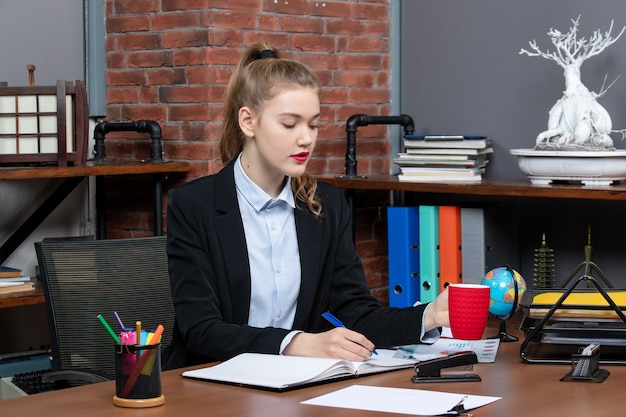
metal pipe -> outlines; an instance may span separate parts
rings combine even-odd
[[[357,176],[356,143],[356,133],[359,126],[365,126],[373,124],[397,124],[403,126],[405,135],[414,133],[414,122],[411,116],[404,114],[397,116],[371,116],[364,114],[355,114],[349,118],[346,125],[347,139],[347,145],[345,167],[345,174],[341,177],[353,178]]]
[[[158,162],[163,161],[162,134],[160,126],[156,121],[148,120],[140,120],[135,122],[111,122],[103,121],[98,123],[94,129],[94,153],[95,159],[100,161],[105,159],[105,147],[104,140],[107,133],[114,131],[132,131],[140,133],[148,133],[151,139],[151,157],[150,162]],[[162,213],[162,184],[161,177],[155,173],[153,180],[154,203],[153,207],[154,211],[154,231],[156,236],[160,236],[163,234]],[[105,198],[105,182],[103,177],[96,177],[97,186],[96,201],[99,228],[97,232],[99,239],[104,239],[106,234],[104,226],[105,222],[106,201]]]
[[[345,161],[345,174],[340,176],[342,178],[353,178],[357,177],[356,140],[356,134],[359,126],[366,126],[372,124],[397,124],[403,126],[405,135],[414,134],[414,122],[411,116],[404,114],[397,116],[369,116],[365,114],[354,114],[348,120],[346,125],[347,137],[347,147]],[[346,190],[346,197],[352,218],[351,222],[353,242],[355,240],[355,210],[354,206],[355,190]]]
[[[96,160],[102,160],[106,157],[104,140],[107,133],[114,131],[134,131],[140,133],[148,133],[151,139],[151,162],[163,161],[162,137],[160,125],[156,121],[148,120],[141,120],[134,122],[111,122],[103,121],[98,123],[94,129],[94,155]]]

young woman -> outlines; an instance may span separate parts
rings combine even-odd
[[[248,48],[231,78],[228,88],[220,150],[225,167],[218,173],[196,180],[170,191],[167,214],[169,272],[176,315],[174,337],[163,361],[166,369],[224,360],[243,352],[329,357],[362,360],[378,347],[433,341],[439,334],[436,327],[449,325],[446,290],[433,304],[402,309],[383,308],[368,290],[362,265],[352,242],[350,213],[342,191],[314,179],[305,172],[316,143],[320,118],[320,89],[316,77],[303,64],[282,58],[270,44],[260,43]],[[321,316],[328,310],[346,325],[336,328]]]

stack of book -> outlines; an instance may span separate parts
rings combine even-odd
[[[22,275],[22,271],[19,269],[6,266],[0,266],[0,294],[4,294],[28,291],[32,291],[35,287],[30,277],[24,276]]]
[[[481,182],[489,156],[493,151],[491,139],[484,136],[445,135],[406,135],[404,139],[405,152],[399,153],[393,161],[400,167],[399,181],[432,182]]]

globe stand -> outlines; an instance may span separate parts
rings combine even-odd
[[[506,320],[511,317],[509,316],[505,318],[503,318],[497,317],[500,322],[499,327],[499,332],[495,335],[488,338],[491,339],[497,339],[499,338],[501,342],[514,342],[519,340],[520,339],[516,336],[511,335],[507,333],[506,326]]]
[[[504,316],[495,316],[500,321],[499,328],[499,332],[495,335],[488,338],[490,339],[500,339],[501,342],[514,342],[519,340],[518,336],[514,336],[507,333],[506,328],[506,320],[510,318],[516,310],[518,305],[519,291],[518,284],[513,271],[507,266],[507,270],[509,270],[511,276],[514,284],[514,299],[512,304],[511,311],[508,315]]]

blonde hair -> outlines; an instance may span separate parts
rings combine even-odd
[[[243,55],[230,79],[227,89],[224,111],[224,120],[220,137],[220,151],[222,162],[227,165],[242,152],[245,137],[239,126],[238,119],[238,111],[245,106],[250,107],[253,111],[260,112],[264,103],[272,99],[280,90],[296,86],[312,88],[320,95],[320,88],[317,78],[305,65],[295,61],[281,58],[279,53],[269,42],[263,41],[249,46]],[[322,205],[316,195],[317,184],[316,179],[305,173],[301,176],[292,178],[291,184],[295,198],[307,204],[309,211],[318,216],[321,215]]]

